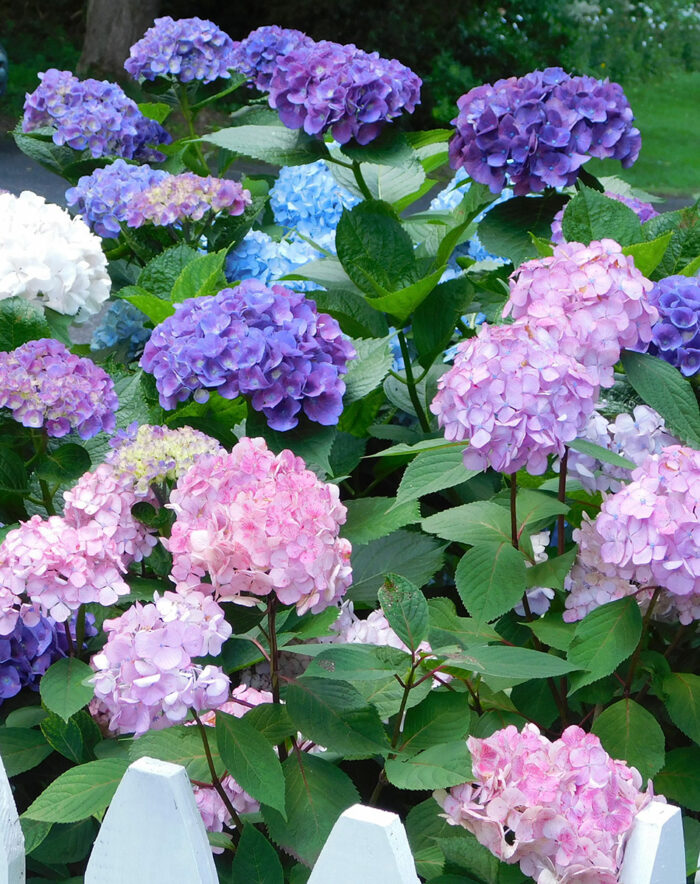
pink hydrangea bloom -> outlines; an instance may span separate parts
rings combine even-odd
[[[191,172],[186,172],[176,175],[171,175],[131,197],[126,205],[126,220],[129,227],[139,227],[149,222],[157,226],[166,226],[189,220],[201,220],[207,213],[224,211],[233,216],[243,214],[245,208],[251,204],[250,192],[243,189],[240,183],[227,179],[198,176]]]
[[[588,366],[594,374],[596,383],[610,387],[613,382],[613,367],[620,357],[621,348],[651,341],[653,323],[658,319],[658,311],[649,302],[647,296],[653,285],[635,267],[632,257],[623,255],[621,246],[612,240],[592,241],[588,246],[573,242],[556,246],[553,255],[522,263],[511,279],[510,296],[502,314],[546,328],[558,341],[562,351]]]
[[[354,605],[350,600],[342,604],[338,618],[331,626],[331,630],[337,634],[331,639],[326,640],[335,643],[355,643],[391,647],[408,652],[409,649],[389,624],[383,611],[379,609],[371,612],[365,619],[359,618],[354,612]],[[431,647],[427,641],[423,641],[419,646],[418,651],[431,652]]]
[[[319,612],[342,597],[351,582],[350,543],[337,535],[346,518],[346,509],[340,501],[337,486],[321,482],[290,450],[274,456],[262,439],[243,438],[230,453],[201,459],[180,479],[170,498],[170,505],[177,515],[167,546],[173,556],[172,578],[178,591],[188,592],[191,587],[215,592],[217,599],[253,605],[256,598],[274,593],[283,604],[296,604],[298,612]],[[205,573],[211,577],[211,585],[200,584]]]
[[[622,761],[612,759],[602,747],[598,738],[575,726],[568,727],[559,739],[552,742],[542,736],[535,725],[527,724],[521,733],[512,725],[485,739],[469,738],[467,742],[472,756],[473,781],[448,790],[434,793],[450,824],[463,826],[502,861],[511,864],[519,863],[521,871],[541,884],[576,882],[582,884],[616,884],[626,839],[636,814],[653,799],[652,793],[641,793],[642,779],[638,772]]]
[[[51,516],[47,521],[36,515],[8,533],[0,547],[0,584],[2,591],[3,624],[8,627],[13,619],[11,596],[18,598],[24,593],[47,615],[59,622],[65,622],[83,603],[94,602],[107,606],[114,604],[120,596],[129,593],[129,588],[122,578],[123,567],[114,540],[96,520],[90,520],[79,526],[73,526],[60,516]]]
[[[135,604],[118,618],[105,621],[104,626],[108,639],[102,651],[92,658],[91,664],[96,673],[94,680],[95,695],[110,715],[109,727],[113,731],[140,735],[151,729],[161,729],[186,720],[192,707],[197,710],[216,708],[229,696],[229,678],[220,668],[210,665],[202,667],[192,662],[194,658],[219,653],[223,642],[231,635],[231,628],[224,618],[224,613],[210,595],[192,591],[186,596],[168,592],[151,604]]]
[[[547,456],[553,454],[563,455],[566,444],[576,438],[594,407],[597,389],[588,371],[571,357],[562,353],[555,339],[543,328],[518,323],[504,326],[481,326],[478,335],[460,344],[452,368],[438,380],[438,393],[430,407],[449,441],[470,441],[464,453],[465,468],[479,470],[489,468],[510,473],[526,467],[531,474],[543,474],[547,468]]]

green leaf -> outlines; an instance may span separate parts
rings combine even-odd
[[[323,427],[309,421],[300,423],[298,427],[284,432],[271,430],[268,426],[265,418],[260,412],[250,411],[246,421],[246,432],[250,437],[259,436],[263,437],[272,451],[276,454],[288,448],[304,460],[308,468],[322,473],[326,476],[331,474],[329,456],[337,432],[334,427]]]
[[[527,568],[526,575],[527,588],[540,586],[555,589],[563,589],[565,579],[573,566],[578,550],[574,547],[565,554],[551,558]],[[532,627],[531,622],[526,625]]]
[[[47,717],[48,713],[40,706],[24,706],[10,712],[5,719],[4,724],[5,727],[32,728],[37,726]]]
[[[411,314],[435,288],[439,282],[447,265],[440,267],[434,272],[409,286],[397,290],[381,296],[368,298],[368,303],[377,310],[382,310],[394,317],[399,324],[405,322]]]
[[[423,520],[422,529],[450,541],[474,545],[486,543],[511,543],[510,513],[505,507],[490,501],[479,501],[445,510]]]
[[[637,465],[632,461],[613,452],[586,439],[576,439],[568,444],[569,448],[581,453],[595,458],[603,463],[607,463],[630,470],[635,469]]]
[[[643,227],[647,239],[652,239],[668,231],[673,231],[671,241],[660,263],[654,273],[654,279],[659,279],[679,273],[700,254],[700,213],[696,205],[677,211],[661,214],[646,222]]]
[[[663,690],[667,710],[673,723],[695,743],[700,743],[700,676],[690,673],[672,673],[663,680]]]
[[[361,290],[372,296],[381,296],[402,288],[416,281],[418,274],[412,242],[407,232],[403,229],[395,212],[387,203],[377,200],[371,200],[360,203],[350,210],[345,209],[337,226],[336,243],[338,257],[346,273]]]
[[[420,162],[406,168],[376,163],[360,162],[360,171],[371,197],[394,205],[395,211],[401,211],[413,201],[412,196],[421,190],[426,181],[426,174]],[[365,198],[359,187],[352,169],[341,167],[336,164],[330,164],[330,169],[335,179],[343,186],[359,197]],[[339,159],[344,159],[338,150],[331,148],[331,154],[337,154]]]
[[[35,767],[53,752],[42,733],[34,729],[14,727],[0,728],[0,755],[8,777],[13,777]]]
[[[384,338],[388,333],[388,326],[384,317],[369,305],[365,298],[358,292],[349,288],[342,288],[334,285],[327,291],[313,291],[313,297],[307,296],[316,303],[318,311],[327,313],[337,320],[345,333],[354,338]],[[359,341],[355,340],[354,345],[357,350]],[[350,362],[350,372],[354,364]],[[344,380],[347,386],[347,375]]]
[[[222,129],[204,136],[201,140],[217,146],[236,154],[275,165],[280,166],[300,165],[316,161],[323,156],[324,148],[322,143],[300,130],[289,129],[281,125],[243,125]]]
[[[469,781],[472,775],[470,754],[464,739],[444,744],[433,745],[429,748],[408,757],[399,756],[386,762],[385,770],[388,781],[398,788],[412,790],[443,789]]]
[[[658,412],[665,420],[668,429],[687,443],[696,448],[700,448],[700,410],[691,385],[676,368],[664,361],[651,355],[624,350],[622,354],[622,362],[628,381],[644,401]]]
[[[172,109],[170,105],[164,102],[144,102],[138,104],[138,108],[144,116],[159,123],[163,123],[171,113]]]
[[[173,304],[163,298],[142,290],[135,286],[131,286],[130,290],[135,290],[133,294],[125,295],[119,294],[122,298],[130,303],[138,309],[156,326],[161,323],[175,312]]]
[[[54,450],[49,450],[36,464],[34,469],[36,476],[40,479],[52,482],[63,483],[78,479],[91,468],[91,458],[85,448],[78,444],[72,443],[67,443]]]
[[[606,238],[613,239],[624,246],[642,242],[644,237],[640,221],[635,212],[624,204],[608,197],[598,191],[588,187],[582,186],[574,197],[567,203],[562,222],[562,228],[564,239],[569,242],[578,242],[587,245],[592,241]]]
[[[458,448],[461,452],[464,448],[464,442],[446,442],[443,435],[438,438],[428,438],[414,444],[409,444],[402,442],[374,454],[368,455],[368,458],[373,458],[389,456],[393,456],[416,455],[424,451],[435,449],[451,449]],[[378,438],[386,438],[383,436],[378,436]]]
[[[516,679],[521,682],[539,678],[559,677],[572,671],[576,667],[553,654],[512,646],[490,646],[467,648],[463,653],[452,654],[444,659],[447,671],[480,673],[487,676],[509,679]]]
[[[549,520],[552,516],[565,515],[571,507],[560,501],[552,494],[528,488],[521,488],[517,490],[516,505],[517,529],[518,538],[522,538],[523,532],[538,522]]]
[[[398,529],[421,520],[417,501],[409,501],[397,507],[393,498],[378,498],[368,497],[345,501],[348,512],[347,520],[342,530],[343,536],[349,539],[355,547],[386,536]]]
[[[404,134],[387,126],[377,138],[367,145],[360,145],[353,140],[339,148],[340,152],[346,157],[359,162],[376,164],[404,169],[414,167],[419,164],[416,154],[409,145]]]
[[[623,248],[623,254],[632,257],[636,268],[646,277],[650,277],[661,261],[674,233],[670,231],[648,242],[636,242]]]
[[[123,367],[109,365],[109,373],[113,379],[117,396],[119,401],[119,408],[117,412],[117,428],[124,429],[135,421],[157,425],[163,422],[163,410],[157,403],[152,401],[148,394],[149,386],[153,379],[141,370],[131,371]]]
[[[21,816],[20,822],[24,839],[24,847],[26,855],[29,856],[44,840],[48,835],[52,828],[53,824],[34,820]]]
[[[191,262],[199,256],[196,250],[189,246],[182,243],[165,250],[154,258],[141,270],[137,281],[138,287],[161,298],[169,299],[173,287],[182,270]]]
[[[699,255],[679,271],[679,275],[682,275],[690,277],[696,276],[700,270],[700,255]]]
[[[477,471],[466,470],[463,463],[463,453],[459,448],[441,449],[422,451],[406,468],[397,492],[396,506],[445,489],[454,487],[467,481],[477,475]]]
[[[466,740],[469,731],[470,713],[468,694],[442,690],[433,690],[422,702],[407,712],[401,734],[400,752],[404,755],[429,748],[434,745]]]
[[[352,644],[345,645],[332,643],[329,647],[321,646],[319,651],[306,669],[305,676],[309,676],[348,681],[352,683],[359,681],[374,681],[383,680],[395,673],[405,673],[411,665],[410,655],[399,649],[372,645]],[[293,647],[284,650],[294,651]]]
[[[270,837],[288,852],[310,867],[316,861],[335,823],[342,812],[359,800],[358,792],[349,777],[333,764],[317,756],[304,753],[299,758],[295,753],[283,763],[287,798],[287,821],[277,811],[264,805],[261,809]]]
[[[297,727],[305,736],[321,745],[332,747],[334,751],[351,758],[364,758],[388,752],[389,746],[385,731],[376,709],[369,705],[355,687],[344,681],[304,676],[285,688],[284,696],[289,714]]]
[[[98,825],[96,820],[90,818],[78,822],[62,824],[58,823],[51,824],[37,823],[41,825],[50,825],[50,831],[34,848],[32,854],[32,860],[54,866],[60,863],[70,863],[79,862],[87,857],[94,843],[97,832]]]
[[[598,607],[577,624],[573,639],[567,653],[567,659],[579,669],[588,671],[580,673],[572,679],[571,692],[610,674],[625,660],[632,654],[640,641],[642,629],[642,618],[639,606],[633,597],[627,597]]]
[[[517,266],[528,258],[537,257],[537,250],[531,239],[530,233],[540,238],[549,238],[551,234],[551,223],[554,216],[566,201],[565,197],[556,193],[545,197],[516,197],[493,207],[479,225],[479,238],[486,249],[492,254],[507,257]]]
[[[444,647],[466,647],[491,641],[500,641],[501,637],[496,631],[487,625],[479,624],[471,617],[461,617],[457,615],[454,601],[450,599],[442,597],[428,599],[430,618],[430,628],[428,640],[433,649]]]
[[[631,699],[624,699],[615,703],[602,712],[593,723],[592,732],[597,735],[606,751],[615,759],[625,760],[632,766],[638,769],[644,780],[654,776],[660,771],[664,764],[665,738],[660,726],[652,714]]]
[[[394,533],[353,550],[351,561],[353,570],[353,583],[348,592],[347,597],[355,602],[375,602],[378,589],[382,584],[387,573],[396,573],[409,580],[417,586],[422,586],[441,568],[444,557],[444,545],[421,533],[404,530],[399,530]]]
[[[128,761],[113,758],[95,761],[72,768],[62,774],[44,790],[25,812],[25,816],[41,821],[65,823],[78,821],[101,812],[109,805],[128,766]]]
[[[66,723],[71,716],[89,703],[94,693],[93,685],[84,683],[95,676],[91,667],[74,657],[68,657],[59,660],[52,664],[41,679],[40,690],[42,701],[49,710],[59,715]]]
[[[10,351],[15,349],[28,341],[51,337],[50,329],[46,320],[43,309],[31,302],[21,297],[14,297],[0,301],[0,351]]]
[[[681,805],[691,811],[700,812],[700,747],[695,746],[672,749],[666,754],[664,767],[654,778],[654,791]]]
[[[495,619],[514,607],[523,596],[526,586],[526,568],[524,554],[507,541],[499,543],[489,542],[479,544],[468,551],[459,562],[455,575],[457,591],[470,614],[479,623]]]
[[[218,711],[216,715],[216,737],[220,755],[229,773],[244,790],[257,800],[270,806],[285,816],[285,784],[280,762],[271,745],[266,741],[260,739],[260,735],[256,728],[244,719]]]
[[[211,775],[201,736],[197,727],[181,725],[169,727],[159,731],[150,730],[132,742],[129,748],[129,761],[133,762],[143,757],[152,757],[160,760],[182,765],[191,779],[203,782],[211,782]],[[214,729],[210,727],[207,732],[214,766],[218,776],[224,775],[225,766],[217,749]]]
[[[296,735],[296,729],[284,706],[276,703],[265,703],[257,706],[246,712],[246,721],[273,746],[278,744],[288,737]]]
[[[184,267],[174,284],[170,297],[171,302],[179,303],[189,298],[213,295],[226,285],[226,280],[223,274],[223,266],[226,255],[226,249],[212,254],[199,256]]]
[[[388,336],[380,339],[362,339],[353,341],[357,356],[348,364],[348,371],[344,379],[346,390],[343,402],[348,403],[362,399],[369,393],[380,385],[393,365],[393,355]]]
[[[691,817],[683,816],[683,837],[685,849],[686,869],[686,875],[693,879],[700,866],[699,855],[700,857],[700,822]]]
[[[9,494],[17,494],[26,493],[28,484],[28,479],[26,467],[22,459],[16,452],[9,448],[0,448],[0,493]]]
[[[331,256],[318,260],[309,262],[297,269],[297,272],[286,274],[282,279],[304,279],[314,281],[330,290],[339,289],[353,291],[359,294],[360,292],[349,277],[336,257]],[[314,299],[317,293],[314,292]]]
[[[378,594],[378,598],[383,611],[390,626],[406,646],[413,652],[417,651],[419,646],[427,635],[429,624],[429,612],[426,598],[420,590],[407,580],[396,574],[389,574]]]
[[[449,344],[454,334],[457,321],[468,309],[475,295],[476,291],[471,281],[465,275],[439,284],[432,290],[415,310],[412,323],[413,339],[418,355],[418,360],[423,368],[428,368]]]
[[[239,882],[247,884],[283,884],[284,878],[282,866],[275,850],[263,834],[252,825],[245,825],[242,830],[241,837],[236,850],[232,866],[232,882]]]

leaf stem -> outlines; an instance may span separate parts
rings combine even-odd
[[[631,687],[641,654],[643,644],[656,603],[661,593],[661,587],[655,589],[644,616],[642,624],[640,639],[631,660],[627,676],[624,682],[624,696],[628,698],[630,694]]]
[[[212,780],[212,784],[230,815],[235,829],[231,836],[232,843],[237,846],[243,826],[242,820],[233,806],[229,797],[223,787],[217,773],[213,760],[205,726],[194,708],[192,708],[192,713],[200,733],[207,762]]]
[[[353,160],[352,165],[352,170],[359,189],[365,199],[372,201],[373,197],[362,174],[360,163],[356,160]]]
[[[558,499],[561,503],[565,503],[568,458],[569,450],[568,446],[565,446],[565,451],[560,463],[560,470],[558,488]],[[564,554],[565,546],[565,514],[559,514],[557,518],[557,549],[559,557]]]
[[[511,527],[511,538],[513,547],[517,550],[519,550],[519,544],[517,520],[516,500],[517,498],[517,484],[516,473],[512,472],[510,479],[510,505]]]
[[[420,402],[417,391],[411,363],[406,339],[403,331],[399,330],[397,335],[403,358],[406,375],[406,381],[410,398],[417,415],[421,427],[424,432],[430,432],[430,426]]]

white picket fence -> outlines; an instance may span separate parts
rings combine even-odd
[[[150,758],[142,758],[129,766],[105,816],[88,864],[84,884],[217,884],[218,879],[207,837],[184,767]],[[336,823],[311,874],[308,884],[419,884],[405,829],[397,815],[358,804],[345,811]],[[637,816],[626,852],[619,884],[684,884],[686,877],[680,808],[653,802]],[[25,884],[24,838],[8,779],[0,761],[0,884]],[[700,872],[694,882],[700,884]]]

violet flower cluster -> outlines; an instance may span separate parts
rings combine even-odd
[[[517,323],[513,325],[496,326],[482,325],[477,335],[459,344],[453,367],[438,380],[438,392],[430,407],[449,441],[470,440],[463,456],[465,467],[471,470],[493,469],[511,473],[525,467],[533,476],[546,471],[548,454],[563,455],[566,444],[576,438],[594,407],[597,385],[586,368],[561,350],[556,341],[545,328]]]
[[[252,80],[257,89],[261,91],[269,91],[271,79],[276,70],[279,59],[298,49],[310,49],[314,44],[313,40],[298,30],[282,28],[276,25],[261,26],[253,31],[242,41],[235,41],[232,56],[232,67]]]
[[[254,280],[246,280],[234,289],[224,289],[215,296],[189,299],[176,306],[176,312],[157,326],[145,348],[140,365],[155,377],[161,405],[170,410],[193,393],[198,401],[206,401],[208,389],[213,389],[226,398],[249,396],[252,407],[265,415],[271,428],[286,431],[297,425],[301,409],[312,420],[325,425],[336,425],[341,411],[345,386],[341,378],[355,352],[334,318],[316,311],[314,302],[306,299],[303,294],[275,285],[269,288]]]
[[[134,102],[114,83],[92,79],[80,80],[70,72],[51,69],[38,75],[41,83],[33,93],[26,95],[22,131],[26,133],[47,127],[53,129],[52,138],[55,144],[68,146],[79,151],[88,150],[93,158],[113,156],[146,161],[164,159],[163,155],[151,146],[170,143],[171,137],[160,124],[145,117]]]
[[[625,195],[609,191],[605,191],[604,196],[621,203],[633,210],[639,218],[640,223],[644,223],[658,215],[652,204],[641,200],[635,197]],[[562,222],[566,207],[565,205],[554,217],[551,227],[551,241],[555,244],[560,244],[566,241],[563,235]]]
[[[458,100],[459,115],[452,121],[457,130],[449,145],[452,168],[464,167],[473,179],[489,186],[493,193],[500,192],[508,181],[517,196],[542,191],[546,187],[572,186],[576,180],[580,169],[591,157],[619,159],[627,169],[637,160],[641,146],[641,134],[633,125],[634,116],[620,85],[586,76],[571,77],[560,68],[548,68],[519,78],[513,77],[474,88]]]
[[[299,613],[317,613],[341,599],[351,582],[350,543],[337,535],[347,516],[336,485],[323,483],[288,449],[274,456],[262,439],[243,438],[230,453],[200,460],[179,481],[169,501],[177,517],[166,545],[173,556],[172,578],[179,592],[213,592],[219,600],[251,605],[259,598],[274,594],[282,604],[295,604]],[[208,574],[210,585],[200,582]]]
[[[109,375],[89,359],[71,354],[64,345],[54,339],[40,339],[27,342],[13,351],[0,353],[0,407],[8,408],[15,420],[28,427],[43,428],[48,436],[63,437],[74,429],[82,439],[89,439],[101,431],[114,431],[118,402],[113,382]]]
[[[520,734],[512,724],[485,739],[469,737],[467,742],[472,758],[473,781],[448,790],[435,792],[434,796],[445,811],[448,823],[466,828],[501,861],[510,864],[519,863],[522,873],[543,884],[556,881],[562,884],[617,884],[626,840],[637,813],[653,800],[653,793],[641,793],[642,779],[638,771],[622,761],[612,759],[604,750],[598,737],[575,726],[566,727],[560,738],[551,743],[534,724],[527,724]]]
[[[108,166],[94,170],[91,174],[81,177],[75,187],[69,188],[66,192],[66,202],[78,212],[91,230],[103,237],[117,238],[121,231],[121,223],[126,221],[128,203],[132,197],[169,177],[168,172],[153,169],[147,164],[139,166],[128,163],[121,159],[117,159]]]
[[[149,222],[157,226],[167,226],[189,220],[200,221],[206,214],[224,211],[233,216],[241,215],[251,203],[250,192],[243,189],[240,183],[227,179],[198,176],[191,172],[185,172],[177,175],[170,175],[135,194],[129,199],[125,211],[126,221],[129,227],[140,227]]]
[[[196,658],[218,653],[231,632],[223,612],[210,595],[194,591],[184,596],[168,592],[151,604],[135,604],[119,617],[104,622],[104,629],[109,636],[101,652],[93,656],[91,664],[96,673],[93,681],[100,714],[109,714],[109,729],[114,732],[140,735],[151,729],[160,729],[185,721],[192,708],[198,711],[219,707],[229,696],[229,678],[220,668],[212,665],[200,666],[192,661]]]
[[[648,352],[677,367],[684,376],[692,377],[700,371],[700,278],[675,275],[656,282],[649,295],[649,301],[658,310],[659,320],[652,329],[652,337],[649,343]]]
[[[141,39],[131,47],[129,57],[123,66],[134,79],[154,80],[159,76],[170,76],[183,83],[188,83],[194,80],[209,83],[219,78],[230,78],[229,70],[233,65],[233,54],[234,44],[230,37],[212,22],[195,17],[175,20],[168,16],[155,19],[153,27],[149,28]]]
[[[585,245],[573,242],[556,246],[552,255],[523,263],[513,275],[510,287],[510,296],[502,315],[546,328],[556,340],[561,350],[586,366],[599,385],[613,386],[613,367],[620,357],[621,349],[650,341],[658,313],[647,297],[653,285],[634,266],[632,257],[623,255],[621,246],[613,240],[605,239]]]

